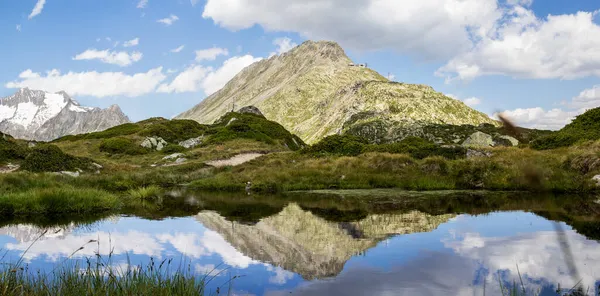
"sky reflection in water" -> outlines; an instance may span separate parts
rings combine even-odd
[[[372,223],[340,223],[328,222],[297,207],[289,206],[279,214],[264,219],[255,226],[229,222],[214,212],[203,212],[194,217],[149,221],[131,217],[110,218],[88,227],[52,229],[23,256],[32,269],[50,270],[82,246],[86,247],[73,255],[74,261],[94,256],[97,251],[106,257],[113,248],[113,266],[127,267],[127,259],[134,265],[147,263],[150,257],[159,260],[173,258],[175,268],[183,261],[199,275],[224,271],[209,285],[212,290],[228,281],[231,276],[242,275],[234,283],[235,294],[266,295],[328,295],[482,295],[484,280],[488,295],[499,295],[498,275],[506,284],[518,279],[517,265],[527,289],[548,291],[557,283],[567,287],[575,284],[567,268],[552,222],[530,213],[518,212],[501,212],[478,216],[465,215],[437,217],[421,214],[398,218],[399,215],[375,215],[365,218]],[[573,252],[574,262],[584,285],[593,291],[600,281],[600,246],[597,241],[589,240],[573,231],[569,226],[563,225]],[[40,231],[34,227],[22,225],[0,229],[0,248],[8,253],[4,261],[16,262]],[[390,236],[391,232],[406,233]],[[85,244],[97,239],[99,243]]]

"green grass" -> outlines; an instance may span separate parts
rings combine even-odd
[[[136,199],[145,200],[158,198],[162,192],[161,188],[155,185],[150,185],[150,186],[133,189],[128,190],[127,194],[128,196]]]
[[[39,145],[31,150],[31,151],[24,160],[21,166],[21,169],[33,172],[54,172],[65,171],[86,170],[90,168],[92,161],[89,159],[73,156],[65,153],[58,147],[54,145]]]
[[[536,149],[541,150],[552,149],[569,146],[586,141],[600,140],[600,108],[594,108],[596,109],[591,109],[578,116],[569,124],[564,127],[560,130],[544,137],[542,137],[532,142],[531,146]]]
[[[96,213],[118,209],[122,204],[116,196],[105,191],[95,189],[83,188],[75,188],[71,186],[65,185],[61,187],[39,188],[35,188],[19,192],[4,194],[0,196],[0,214],[3,216],[20,216],[53,215],[77,214]]]

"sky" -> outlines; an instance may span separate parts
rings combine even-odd
[[[234,0],[0,0],[0,33],[3,43],[0,47],[0,97],[8,96],[23,86],[52,92],[64,90],[85,106],[102,107],[118,104],[133,122],[156,116],[170,118],[192,107],[219,89],[245,67],[261,59],[284,52],[307,40],[328,40],[338,42],[356,63],[365,63],[383,75],[400,82],[426,84],[491,116],[500,111],[522,126],[546,129],[559,129],[587,109],[600,106],[600,0]]]

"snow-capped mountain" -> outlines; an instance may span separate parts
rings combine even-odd
[[[104,130],[114,126],[129,122],[129,120],[117,105],[113,105],[106,109],[94,108],[80,106],[78,102],[69,97],[65,92],[51,93],[23,88],[13,95],[0,99],[0,131],[20,139],[43,141],[49,141],[67,135],[86,133]]]

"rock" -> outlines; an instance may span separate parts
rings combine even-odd
[[[247,114],[252,114],[264,117],[264,116],[260,110],[257,107],[253,106],[247,106],[238,110],[238,113]]]
[[[61,171],[60,174],[72,177],[76,177],[75,178],[80,176],[80,172],[78,171],[73,172],[69,171]]]
[[[142,147],[150,149],[154,149],[158,151],[161,151],[168,143],[163,139],[159,137],[147,137],[141,144]]]
[[[37,144],[34,142],[28,142],[28,148],[32,148],[36,147]]]
[[[515,138],[510,136],[505,135],[501,135],[503,136],[500,136],[500,138],[507,140],[513,145],[511,146],[517,146],[519,145],[519,141]]]
[[[167,160],[176,159],[181,157],[185,155],[182,153],[176,153],[163,157],[163,160]]]
[[[467,159],[469,159],[479,157],[491,157],[493,154],[491,152],[487,151],[481,151],[470,149],[468,149],[466,155]]]
[[[595,181],[597,186],[600,186],[600,175],[596,175],[591,179],[594,181]]]
[[[188,160],[185,158],[180,158],[176,159],[175,163],[178,164],[180,164],[185,162]]]
[[[92,165],[98,169],[102,169],[103,167],[103,166],[97,163],[92,163]]]
[[[194,138],[193,138],[180,142],[179,141],[179,145],[187,149],[190,149],[202,144],[203,136],[200,137]]]
[[[489,135],[478,131],[474,133],[468,138],[463,142],[462,146],[467,147],[478,147],[482,148],[486,147],[490,147],[494,145],[493,137]]]

